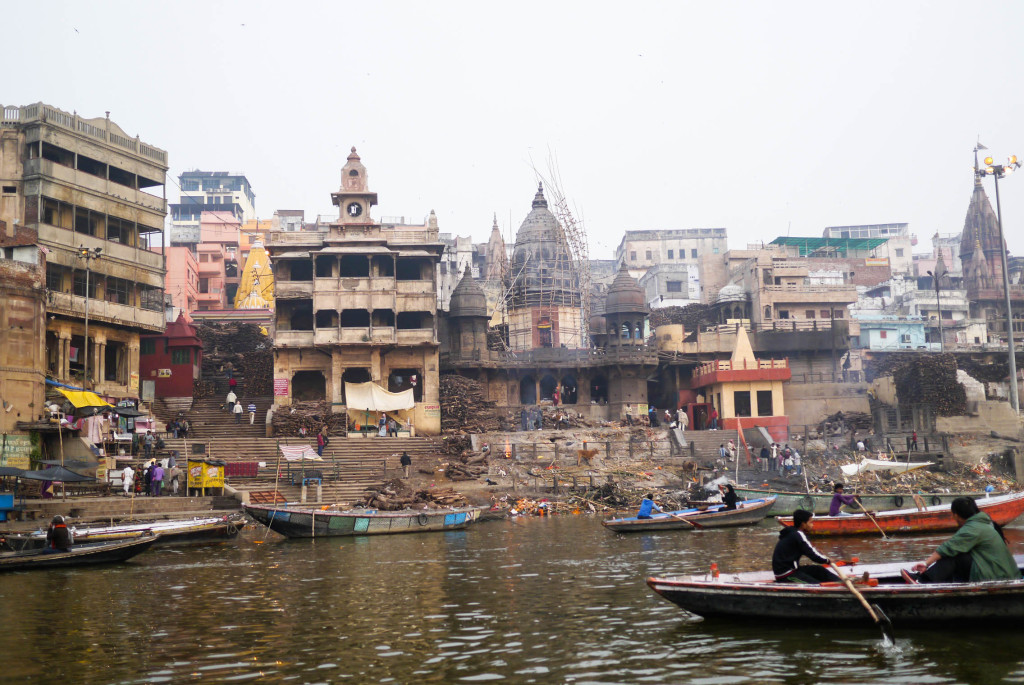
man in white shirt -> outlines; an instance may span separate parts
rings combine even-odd
[[[236,402],[233,406],[233,412],[236,424],[239,424],[243,413],[243,407],[241,402]]]
[[[133,491],[134,481],[134,471],[130,465],[126,465],[122,472],[122,476],[124,495],[127,496]]]
[[[233,412],[237,402],[237,397],[233,390],[230,390],[226,398],[227,408],[229,412]]]

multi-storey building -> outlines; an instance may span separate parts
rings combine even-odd
[[[654,230],[636,230],[626,231],[615,252],[616,263],[625,263],[633,276],[638,278],[649,307],[690,304],[701,299],[699,262],[703,256],[723,254],[727,251],[727,232],[725,228],[697,228],[693,229]]]
[[[197,254],[199,275],[199,285],[197,299],[199,311],[232,309],[240,280],[239,265],[239,250],[240,224],[231,212],[205,212],[201,215],[200,241],[193,248]]]
[[[182,173],[179,177],[180,198],[178,203],[170,205],[171,221],[169,233],[170,244],[194,247],[201,241],[200,231],[201,215],[205,212],[230,213],[240,224],[255,219],[255,196],[249,181],[244,175],[227,172],[208,172],[195,170]]]
[[[139,396],[139,335],[164,330],[164,253],[147,249],[148,245],[162,245],[166,203],[163,190],[168,153],[127,134],[108,117],[88,119],[39,103],[21,107],[4,107],[0,126],[3,138],[0,156],[5,215],[0,220],[34,229],[46,254],[47,318],[45,340],[47,374],[62,382],[85,386],[110,398]]]
[[[411,419],[419,433],[434,434],[440,432],[440,412],[438,402],[437,265],[444,247],[439,240],[436,224],[412,227],[374,222],[369,211],[377,202],[377,194],[369,190],[366,171],[354,147],[342,171],[341,189],[331,194],[333,204],[339,207],[339,216],[322,231],[271,232],[267,246],[274,268],[276,297],[275,328],[275,403],[284,406],[294,401],[326,399],[339,409],[346,404],[345,383],[375,382],[392,393],[412,389],[416,407],[402,418]]]
[[[195,255],[189,247],[172,247],[163,248],[166,255],[166,293],[170,298],[174,309],[173,313],[175,320],[179,314],[183,315],[186,321],[191,321],[191,313],[198,309],[199,282],[199,264]]]

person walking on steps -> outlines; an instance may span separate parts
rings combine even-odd
[[[243,406],[241,401],[239,401],[234,403],[233,412],[235,420],[235,424],[239,424],[240,422],[243,411]]]
[[[250,425],[254,425],[256,414],[257,409],[255,403],[250,401],[247,408],[248,410],[250,421]]]
[[[402,466],[404,473],[404,478],[408,479],[410,475],[411,458],[407,452],[403,451],[400,460],[400,465]]]
[[[226,398],[226,406],[229,413],[233,411],[238,399],[236,394],[235,394],[234,390],[230,390]]]
[[[329,439],[326,433],[326,426],[323,426],[319,432],[317,436],[317,450],[318,456],[322,457],[324,449],[327,445],[329,443]]]
[[[917,431],[913,430],[912,432],[910,449],[913,451],[918,451],[918,438]]]

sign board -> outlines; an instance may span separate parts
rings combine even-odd
[[[131,372],[129,379],[129,391],[134,393],[138,393],[139,389],[140,377],[138,372]]]
[[[885,267],[889,266],[889,258],[865,258],[865,266],[876,266]]]
[[[440,418],[440,404],[424,404],[424,416],[427,418]]]
[[[0,466],[6,466],[28,470],[30,465],[31,442],[29,436],[19,435],[4,435],[0,437]]]
[[[289,379],[285,378],[274,378],[274,396],[288,396],[289,392]]]
[[[157,370],[157,374],[159,378],[168,378],[172,376],[172,371],[168,368],[162,368]]]

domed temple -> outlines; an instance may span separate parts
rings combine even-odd
[[[564,233],[557,219],[549,209],[541,183],[533,200],[531,210],[522,223],[517,235],[506,283],[509,336],[508,345],[514,351],[554,347],[577,348],[586,347],[583,335],[582,317],[583,313],[579,270],[573,259]]]

